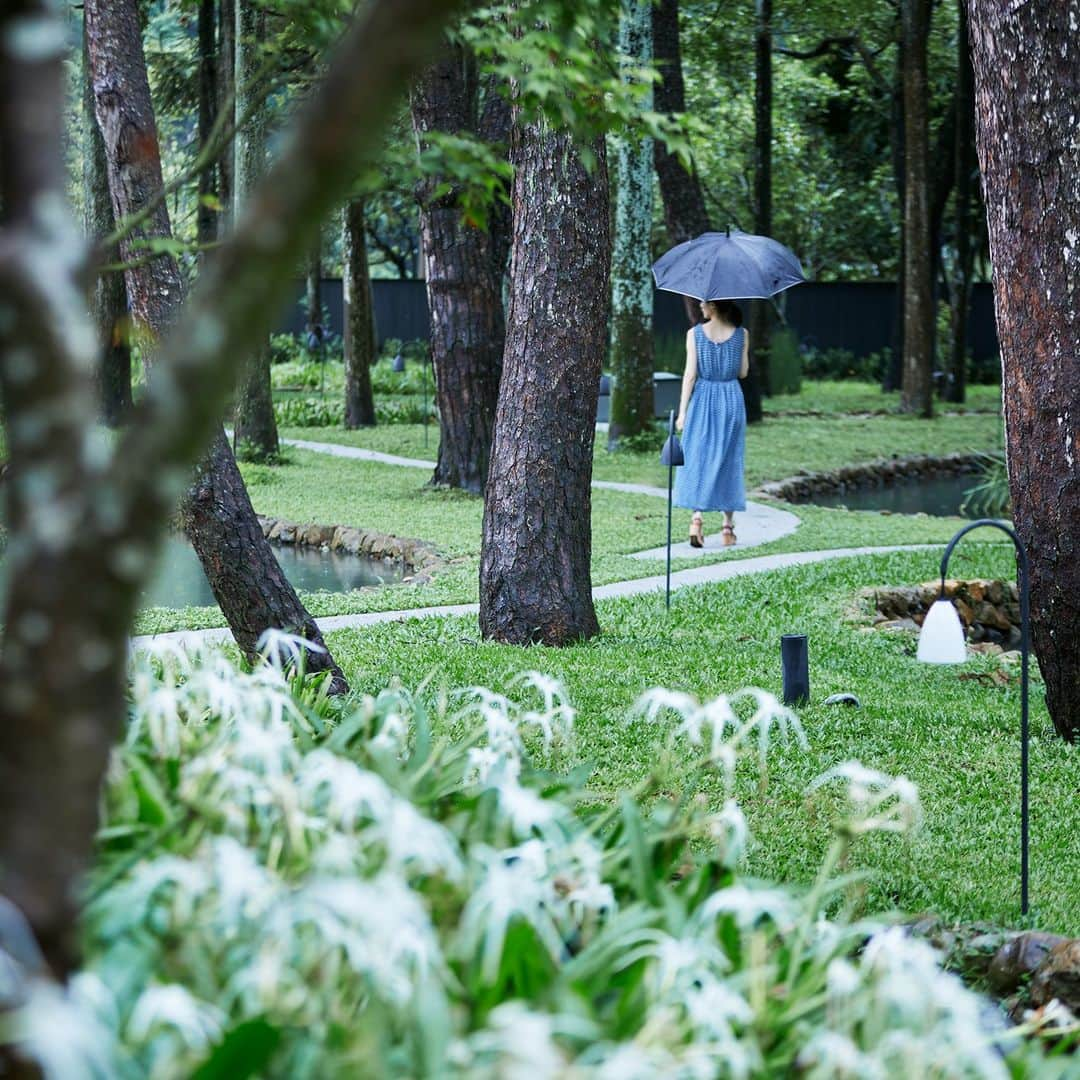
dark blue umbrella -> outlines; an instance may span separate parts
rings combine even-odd
[[[805,280],[799,260],[788,248],[771,238],[729,230],[725,232],[709,232],[674,247],[653,264],[653,274],[658,288],[702,300],[737,299],[765,299]]]

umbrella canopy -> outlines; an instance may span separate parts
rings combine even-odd
[[[674,247],[659,259],[652,267],[657,288],[702,300],[737,299],[765,299],[805,280],[799,261],[789,248],[770,238],[731,230],[725,233],[709,232]]]

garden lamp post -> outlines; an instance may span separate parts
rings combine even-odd
[[[917,657],[922,662],[943,664],[962,663],[966,658],[963,626],[955,607],[946,597],[946,581],[948,561],[959,540],[974,529],[985,526],[998,528],[1009,536],[1016,548],[1020,599],[1021,640],[1021,914],[1028,914],[1029,874],[1029,654],[1030,650],[1029,587],[1029,566],[1027,553],[1016,532],[1003,522],[992,519],[978,519],[958,531],[949,542],[942,557],[940,594],[926,615],[919,637]]]

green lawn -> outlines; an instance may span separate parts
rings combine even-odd
[[[799,394],[778,395],[764,399],[763,407],[766,413],[807,412],[837,413],[844,412],[876,412],[883,410],[900,413],[900,391],[883,393],[876,384],[856,381],[814,381],[804,380]],[[959,405],[936,401],[935,408],[938,412],[949,413],[984,412],[1001,413],[1001,389],[999,385],[972,385],[967,388],[965,404]]]
[[[899,855],[895,841],[878,837],[859,844],[851,869],[870,870],[866,899],[869,908],[896,906],[908,912],[933,911],[945,918],[1018,924],[1019,679],[1004,687],[970,676],[996,668],[998,661],[979,657],[963,670],[917,664],[913,636],[867,631],[848,617],[854,593],[864,584],[927,581],[936,575],[938,552],[863,557],[746,578],[676,593],[670,615],[657,595],[600,603],[601,636],[588,643],[565,649],[503,647],[479,641],[475,619],[425,620],[333,633],[328,642],[357,690],[373,693],[396,677],[413,688],[430,677],[428,692],[479,684],[503,689],[515,672],[536,668],[561,678],[579,712],[575,758],[595,763],[590,787],[604,801],[636,783],[657,760],[658,731],[641,722],[626,723],[627,712],[642,690],[659,684],[707,698],[753,684],[779,693],[779,635],[795,631],[810,635],[812,703],[800,711],[811,749],[777,748],[770,758],[768,791],[759,794],[752,768],[740,777],[740,795],[754,834],[750,872],[793,883],[810,881],[829,839],[827,810],[808,804],[804,793],[812,777],[851,757],[882,771],[907,776],[919,785],[926,812],[925,827]],[[1075,799],[1077,752],[1054,737],[1036,681],[1032,697],[1032,925],[1080,935],[1080,911],[1075,902],[1075,884],[1080,871],[1080,800]],[[970,543],[957,572],[1000,576],[1013,573],[1011,555],[999,545]],[[859,695],[862,709],[820,704],[828,694],[844,691]],[[718,783],[702,794],[716,804],[723,796]]]

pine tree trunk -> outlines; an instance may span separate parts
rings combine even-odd
[[[218,44],[216,70],[216,111],[220,113],[225,110],[234,111],[235,57],[235,0],[219,0],[217,7]],[[231,224],[234,187],[234,142],[230,139],[225,142],[216,163],[219,181],[218,196],[222,209],[218,216],[218,239],[223,238]]]
[[[202,562],[213,593],[242,651],[253,656],[259,635],[271,626],[299,633],[325,651],[320,632],[283,574],[260,528],[223,433],[219,432],[197,471],[195,482],[181,505],[180,514],[186,532]],[[85,17],[97,117],[104,138],[113,204],[120,216],[131,217],[148,207],[163,187],[157,136],[135,0],[86,0]],[[130,245],[138,237],[170,237],[171,230],[166,203],[160,200],[143,224],[121,241],[121,256],[129,266],[125,273],[135,327],[144,342],[144,356],[150,356],[157,341],[174,322],[185,297],[178,265],[171,254],[140,263]],[[329,652],[311,653],[307,666],[310,671],[332,670],[340,688],[345,683]]]
[[[376,358],[375,327],[365,230],[365,201],[363,197],[354,197],[346,203],[343,214],[343,286],[344,302],[345,428],[350,429],[375,425],[376,419],[371,374],[371,367]]]
[[[654,163],[660,190],[669,243],[673,246],[709,231],[710,224],[697,171],[688,172],[661,140],[654,144]],[[670,115],[686,112],[685,86],[682,68],[679,28],[679,0],[660,0],[652,9],[654,58],[662,79],[654,87],[655,110]],[[684,298],[688,322],[692,325],[702,320],[699,303],[695,298]]]
[[[431,323],[431,350],[440,427],[440,443],[433,483],[482,494],[488,473],[505,329],[501,293],[487,233],[463,220],[456,190],[436,195],[437,178],[428,178],[418,185],[421,242]],[[411,96],[412,119],[419,146],[424,148],[426,132],[477,131],[479,123],[477,74],[474,58],[462,47],[449,45],[416,83]]]
[[[929,199],[929,137],[927,56],[930,19],[930,0],[902,0],[902,29],[905,61],[904,72],[905,185],[904,200],[904,341],[901,409],[928,417],[933,415],[932,363],[935,322],[933,303],[930,214]]]
[[[611,369],[614,376],[610,407],[609,446],[615,447],[622,436],[639,434],[652,427],[655,412],[653,387],[654,349],[652,318],[654,284],[651,269],[651,236],[653,205],[653,140],[622,138],[615,144],[615,230],[611,264],[612,312]],[[620,28],[620,50],[635,67],[648,66],[652,60],[652,0],[623,0]],[[652,102],[648,97],[640,103],[643,109],[652,109]]]
[[[772,0],[756,0],[755,94],[754,198],[755,210],[754,230],[758,235],[772,236],[772,148],[773,126],[772,31]],[[761,393],[768,395],[771,391],[770,367],[771,302],[758,300],[751,303],[749,334]]]
[[[906,225],[906,167],[904,97],[905,74],[904,53],[904,37],[901,32],[897,44],[892,89],[890,116],[890,146],[893,178],[898,200],[900,222],[897,267],[897,282],[894,300],[894,321],[890,355],[882,375],[882,390],[888,392],[900,390],[903,380],[903,358],[905,354],[905,338],[904,317],[905,307]]]
[[[606,343],[609,258],[609,207],[604,143],[598,139],[593,148],[598,161],[591,174],[585,170],[569,136],[528,125],[515,133],[514,230],[506,346],[484,516],[480,581],[480,624],[483,637],[507,643],[563,645],[598,633],[590,576],[592,459],[599,380]]]
[[[260,48],[266,37],[266,13],[259,0],[235,0],[235,117],[237,128],[235,140],[234,204],[237,215],[243,213],[253,191],[266,171],[266,106],[259,99],[260,92],[256,84],[260,65]],[[269,339],[248,356],[239,384],[234,420],[234,439],[240,458],[253,461],[275,461],[280,451],[271,387]]]
[[[509,153],[512,124],[512,111],[508,98],[499,89],[498,75],[491,75],[485,88],[481,105],[478,133],[481,139],[490,146],[502,146]],[[499,289],[500,301],[504,295],[504,288],[509,259],[512,235],[512,212],[508,201],[496,199],[489,208],[487,226],[489,255],[495,280]],[[501,372],[501,353],[499,360]]]
[[[970,307],[970,292],[973,256],[971,237],[972,176],[975,169],[973,77],[967,17],[967,0],[957,0],[958,24],[957,84],[956,89],[955,195],[956,273],[953,284],[953,300],[951,312],[951,347],[944,393],[945,400],[952,403],[963,403],[966,396],[967,355],[967,325]]]
[[[109,427],[116,428],[122,424],[132,405],[131,378],[131,352],[128,337],[128,303],[123,274],[117,271],[99,271],[94,279],[90,305],[94,322],[97,328],[100,353],[98,381],[102,421]],[[82,127],[83,141],[83,186],[85,231],[90,244],[97,242],[114,232],[115,224],[109,189],[104,143],[96,119],[86,51],[84,43],[83,67],[84,85]],[[110,253],[100,251],[99,257],[106,262]]]
[[[197,21],[198,51],[198,135],[200,152],[208,145],[218,112],[216,25],[217,19],[216,0],[200,0]],[[217,237],[218,227],[217,216],[211,202],[217,195],[215,162],[211,159],[200,172],[198,179],[197,234],[200,246],[210,245]]]
[[[988,218],[998,332],[1001,347],[1008,470],[1015,525],[1031,559],[1032,621],[1035,649],[1046,686],[1047,703],[1057,732],[1072,742],[1080,731],[1080,364],[1076,358],[1080,336],[1080,150],[1075,115],[1080,88],[1080,0],[1032,0],[1022,6],[1008,0],[971,0],[969,11],[975,84],[977,142]]]

